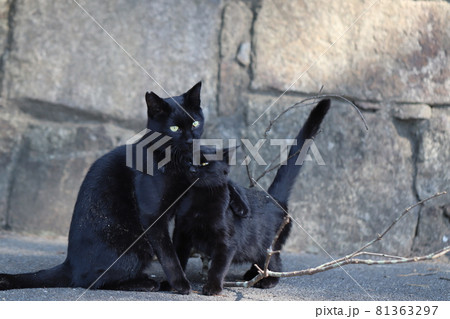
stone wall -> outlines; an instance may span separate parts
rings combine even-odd
[[[287,248],[296,251],[328,251],[335,254],[348,252],[375,237],[406,207],[439,191],[450,189],[450,3],[446,1],[372,0],[331,1],[317,0],[143,1],[100,1],[0,0],[0,224],[6,228],[25,232],[67,234],[73,207],[79,186],[90,164],[103,153],[122,143],[145,126],[144,92],[154,91],[162,96],[177,95],[202,79],[202,101],[207,121],[206,137],[247,138],[253,141],[263,137],[265,128],[278,113],[304,98],[318,93],[343,95],[359,105],[370,129],[366,131],[355,110],[347,103],[335,99],[315,143],[326,165],[320,166],[314,161],[306,163],[295,187],[290,204],[292,214],[301,227],[294,226]],[[446,195],[412,212],[375,248],[399,254],[421,253],[445,246],[450,235],[450,196]],[[304,106],[288,112],[270,131],[270,138],[294,137],[312,106]],[[235,179],[247,184],[245,167],[232,168]],[[276,149],[265,143],[260,152],[265,159],[271,159]],[[259,181],[267,188],[274,175],[269,174]],[[264,168],[253,165],[250,170],[256,177]]]

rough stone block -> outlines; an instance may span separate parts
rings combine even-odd
[[[0,0],[0,54],[2,54],[6,45],[8,29],[8,17],[10,1],[4,0]]]
[[[443,248],[449,245],[450,237],[450,205],[441,207],[433,206],[432,202],[421,210],[418,227],[413,249],[416,254],[428,254]]]
[[[183,93],[198,81],[203,79],[202,97],[203,105],[216,108],[216,98],[218,55],[217,41],[218,37],[221,6],[219,1],[193,2],[181,5],[176,1],[131,1],[119,0],[103,2],[78,1],[82,7],[121,45],[123,50],[73,1],[25,1],[17,1],[14,19],[14,45],[6,64],[4,85],[7,98],[17,100],[31,99],[50,102],[122,119],[142,119],[145,115],[144,93],[152,90],[164,97]],[[162,90],[158,83],[167,91]]]
[[[372,1],[367,0],[337,1],[287,1],[277,0],[275,1],[263,1],[255,26],[255,51],[252,87],[256,89],[274,89],[282,91],[289,89],[296,92],[317,93],[323,84],[325,92],[332,92],[354,97],[363,100],[380,101],[385,100],[433,104],[441,104],[450,102],[450,37],[450,2],[379,1],[371,8]]]
[[[247,5],[239,1],[231,1],[224,8],[221,34],[220,53],[221,58],[220,63],[219,102],[219,115],[229,116],[235,114],[242,114],[242,93],[247,90],[250,81],[247,68],[250,62],[251,45],[250,42],[250,33],[253,17],[253,13]]]
[[[0,0],[0,99],[2,95],[2,85],[4,70],[4,62],[7,57],[6,50],[8,43],[8,33],[9,29],[8,25],[8,21],[10,9],[10,1],[6,0]]]
[[[410,104],[408,105],[398,105],[394,107],[393,114],[397,119],[404,120],[417,120],[430,119],[432,111],[430,106],[425,104]]]
[[[435,108],[432,109],[432,116],[430,120],[429,129],[423,133],[418,153],[417,166],[416,188],[420,199],[424,199],[438,192],[447,191],[448,194],[429,202],[429,206],[450,205],[450,112],[450,108]]]
[[[312,161],[304,164],[294,188],[289,205],[291,213],[300,225],[294,225],[287,249],[317,252],[321,251],[319,245],[331,253],[348,253],[358,248],[374,238],[396,218],[403,209],[416,202],[413,190],[414,169],[410,141],[399,134],[388,112],[364,113],[370,131],[365,130],[357,114],[350,105],[332,100],[332,106],[321,127],[321,131],[315,139],[315,143],[325,165],[321,167],[317,158],[310,152]],[[415,234],[418,211],[415,210],[393,229],[374,249],[395,254],[409,254]],[[313,106],[309,106],[290,111],[276,123],[270,133],[269,138],[294,138]],[[252,127],[248,127],[248,136],[255,138],[263,136],[264,129],[273,118],[282,110],[303,99],[299,97],[284,97]],[[252,104],[249,114],[259,114],[273,101],[274,97],[251,96]],[[266,158],[274,158],[278,151],[272,147],[262,148],[260,153]],[[270,174],[260,182],[267,189],[275,174]],[[241,175],[245,176],[245,169],[241,168]],[[248,118],[249,123],[254,119]],[[264,168],[260,166],[259,172]]]
[[[417,157],[417,167],[416,188],[420,199],[424,199],[438,192],[447,191],[447,194],[427,202],[425,207],[421,210],[420,215],[417,235],[414,245],[414,251],[424,254],[447,246],[450,235],[450,150],[450,108],[438,108],[436,107],[432,109],[432,115],[430,120],[428,129],[423,133]]]
[[[121,140],[125,140],[132,136],[131,132],[119,129],[109,125],[80,126],[51,124],[47,125],[34,125],[30,124],[24,134],[12,182],[10,198],[9,217],[8,224],[14,229],[34,233],[42,233],[46,232],[63,235],[67,234],[77,194],[82,181],[89,167],[93,161],[113,148]]]
[[[9,202],[9,198],[11,187],[11,181],[18,148],[20,141],[20,131],[16,125],[10,122],[10,118],[3,113],[0,113],[0,126],[1,130],[0,137],[0,227],[7,225],[7,219]],[[0,112],[4,111],[0,105]]]

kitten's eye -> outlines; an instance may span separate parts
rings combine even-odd
[[[179,127],[177,126],[170,126],[170,130],[173,132],[175,132],[179,131]]]
[[[193,127],[195,128],[199,127],[200,123],[199,121],[194,121],[192,124]]]
[[[208,162],[204,162],[199,165],[204,166],[206,166],[210,164]]]

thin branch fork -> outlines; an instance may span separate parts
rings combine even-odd
[[[428,201],[448,193],[444,191],[435,194],[407,208],[380,234],[374,239],[356,251],[348,255],[320,265],[316,267],[306,269],[297,271],[283,272],[275,272],[268,269],[271,257],[275,253],[279,253],[279,251],[273,251],[272,248],[276,242],[282,230],[286,226],[290,219],[286,217],[281,225],[267,253],[265,264],[263,269],[255,265],[258,270],[259,274],[249,281],[241,282],[226,282],[223,286],[230,287],[242,287],[247,288],[253,286],[259,281],[267,277],[290,277],[307,275],[311,275],[351,264],[377,265],[398,264],[416,262],[436,259],[450,252],[450,246],[447,246],[437,251],[424,256],[406,257],[395,256],[381,253],[368,252],[364,250],[383,238],[385,234],[391,230],[395,224],[414,208]],[[355,258],[362,256],[373,256],[385,258],[381,260]]]
[[[353,256],[362,251],[376,242],[381,240],[385,235],[387,233],[393,228],[396,223],[400,220],[414,208],[425,203],[426,202],[435,198],[443,195],[448,193],[445,191],[441,192],[439,192],[425,199],[420,201],[413,205],[407,208],[393,221],[391,225],[390,225],[380,234],[376,238],[369,242],[358,250],[349,255],[349,258],[353,257]]]
[[[271,258],[275,254],[280,252],[279,250],[275,251],[273,249],[281,233],[287,224],[290,223],[290,218],[286,215],[276,234],[273,239],[271,244],[267,251],[266,257],[264,265],[264,270],[260,268],[257,264],[253,265],[258,269],[259,274],[252,279],[248,281],[244,282],[224,282],[224,287],[242,287],[247,288],[251,287],[261,280],[267,277],[272,276],[271,272],[268,268]]]
[[[268,268],[272,255],[276,254],[281,252],[278,250],[273,252],[273,248],[278,240],[279,237],[281,233],[287,224],[290,223],[290,217],[286,215],[283,220],[283,221],[278,230],[268,250],[267,251],[266,259],[265,261],[263,274],[266,278],[268,275]],[[259,268],[257,265],[255,267]]]
[[[315,104],[317,99],[328,98],[333,98],[340,99],[350,104],[355,109],[362,120],[367,131],[368,130],[369,130],[367,123],[364,117],[358,107],[353,102],[346,98],[340,95],[334,94],[320,94],[318,95],[309,97],[302,100],[292,105],[291,106],[284,110],[279,114],[272,120],[269,122],[269,126],[266,129],[264,133],[264,137],[266,138],[268,133],[271,129],[274,123],[280,119],[284,114],[297,107],[302,106],[307,106]],[[310,101],[314,99],[314,102],[306,103],[304,102]]]
[[[335,94],[321,94],[323,87],[323,85],[320,90],[318,95],[312,96],[304,99],[290,106],[277,115],[274,119],[270,120],[269,124],[266,128],[264,134],[264,138],[267,138],[268,133],[276,122],[285,114],[291,110],[297,107],[302,106],[308,106],[316,104],[318,99],[327,98],[334,98],[342,100],[348,103],[355,109],[362,120],[366,130],[369,130],[367,123],[364,117],[356,104],[343,96]],[[276,159],[273,159],[266,168],[261,175],[256,178],[256,181],[258,181],[268,173],[278,168],[282,165],[281,163],[275,166],[272,166]],[[247,173],[250,183],[250,187],[254,187],[255,185],[247,163],[246,167]],[[313,101],[314,102],[305,103],[309,101]],[[291,155],[293,156],[298,155],[297,154]]]
[[[247,177],[249,178],[250,182],[249,188],[250,187],[254,187],[255,185],[252,175],[250,171],[249,163],[247,161],[246,163],[246,167]]]
[[[338,268],[345,265],[352,264],[378,265],[397,264],[415,262],[435,259],[440,257],[444,255],[450,251],[450,246],[449,246],[428,255],[415,257],[396,259],[382,260],[360,259],[355,258],[347,259],[339,259],[339,261],[335,261],[312,268],[304,270],[287,272],[275,272],[268,270],[263,271],[269,276],[276,277],[290,277],[306,275],[311,275],[333,269]],[[365,252],[361,252],[357,256],[365,255]]]
[[[274,166],[272,166],[274,159],[267,167],[255,180],[256,182],[258,181],[268,173],[274,170],[279,168],[282,165],[286,163],[287,163],[288,160],[294,157],[302,151],[302,148],[301,148],[295,152],[284,161]],[[252,180],[252,186],[254,186],[254,182]]]

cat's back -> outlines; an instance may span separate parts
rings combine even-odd
[[[265,192],[254,188],[249,188],[245,190],[247,198],[249,202],[252,214],[264,214],[271,215],[272,211],[276,215],[282,215],[278,213],[283,210],[278,203],[276,203],[274,199],[269,195]]]
[[[86,177],[91,176],[95,177],[97,175],[124,174],[132,172],[126,165],[126,146],[122,145],[117,147],[111,151],[105,154],[99,158],[93,163],[86,176]]]
[[[108,189],[116,187],[125,186],[132,182],[133,176],[134,175],[133,170],[126,166],[126,146],[123,145],[116,148],[97,159],[91,166],[86,175],[80,188],[80,192],[87,188],[91,191],[99,191],[103,189]]]
[[[126,151],[125,146],[119,146],[101,157],[94,162],[88,171],[84,179],[80,188],[74,210],[73,221],[78,219],[95,218],[99,215],[109,214],[114,210],[128,206],[133,207],[132,202],[134,189],[133,188],[133,171],[126,166]]]

